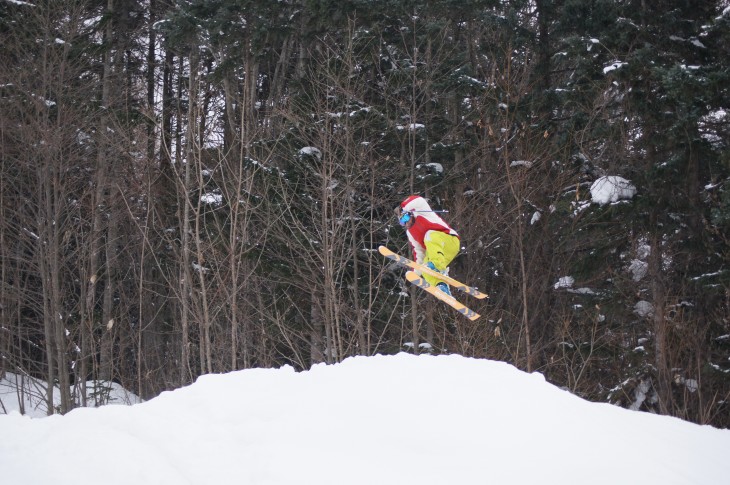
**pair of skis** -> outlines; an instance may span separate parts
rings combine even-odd
[[[402,265],[421,272],[421,274],[427,274],[435,277],[445,282],[451,286],[467,294],[479,299],[483,299],[489,296],[479,290],[417,263],[394,252],[384,246],[380,246],[379,251],[382,255]],[[456,310],[470,320],[475,320],[481,316],[464,305],[452,296],[445,293],[434,286],[429,284],[413,270],[406,273],[406,279],[413,284],[420,287]]]

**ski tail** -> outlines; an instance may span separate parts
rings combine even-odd
[[[425,279],[418,275],[413,271],[408,271],[406,274],[406,279],[413,284],[423,289],[450,306],[467,318],[473,321],[481,317],[480,315],[467,307],[452,296],[445,293],[434,286],[427,283]]]

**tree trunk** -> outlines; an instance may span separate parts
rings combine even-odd
[[[325,362],[325,356],[322,339],[322,335],[324,332],[324,325],[321,307],[321,302],[316,298],[314,293],[312,292],[310,306],[311,323],[310,336],[310,365],[318,363]]]
[[[655,363],[657,375],[656,389],[659,399],[659,405],[662,414],[668,414],[672,407],[671,394],[671,375],[668,360],[667,322],[665,317],[666,307],[666,298],[662,267],[662,234],[652,233],[651,250],[648,261],[648,271],[651,278],[651,292],[654,311],[652,316],[655,344]],[[656,215],[652,215],[651,227],[656,227]]]

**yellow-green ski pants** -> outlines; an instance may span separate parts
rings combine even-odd
[[[460,249],[460,241],[458,237],[439,231],[431,230],[426,233],[424,240],[426,252],[423,263],[425,266],[431,261],[438,271],[444,272],[448,266],[458,253]],[[433,286],[442,281],[427,274],[423,274],[424,279]]]

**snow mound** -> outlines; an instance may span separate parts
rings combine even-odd
[[[730,474],[730,432],[666,417],[588,402],[545,382],[542,374],[527,374],[505,363],[454,356],[429,357],[401,354],[394,356],[355,357],[336,365],[317,365],[307,372],[296,373],[292,368],[247,370],[221,375],[204,375],[194,384],[137,405],[75,410],[66,415],[35,420],[15,414],[0,417],[0,482],[16,485],[45,484],[211,484],[398,485],[475,484],[608,485],[624,479],[644,485],[713,485],[725,482]]]

